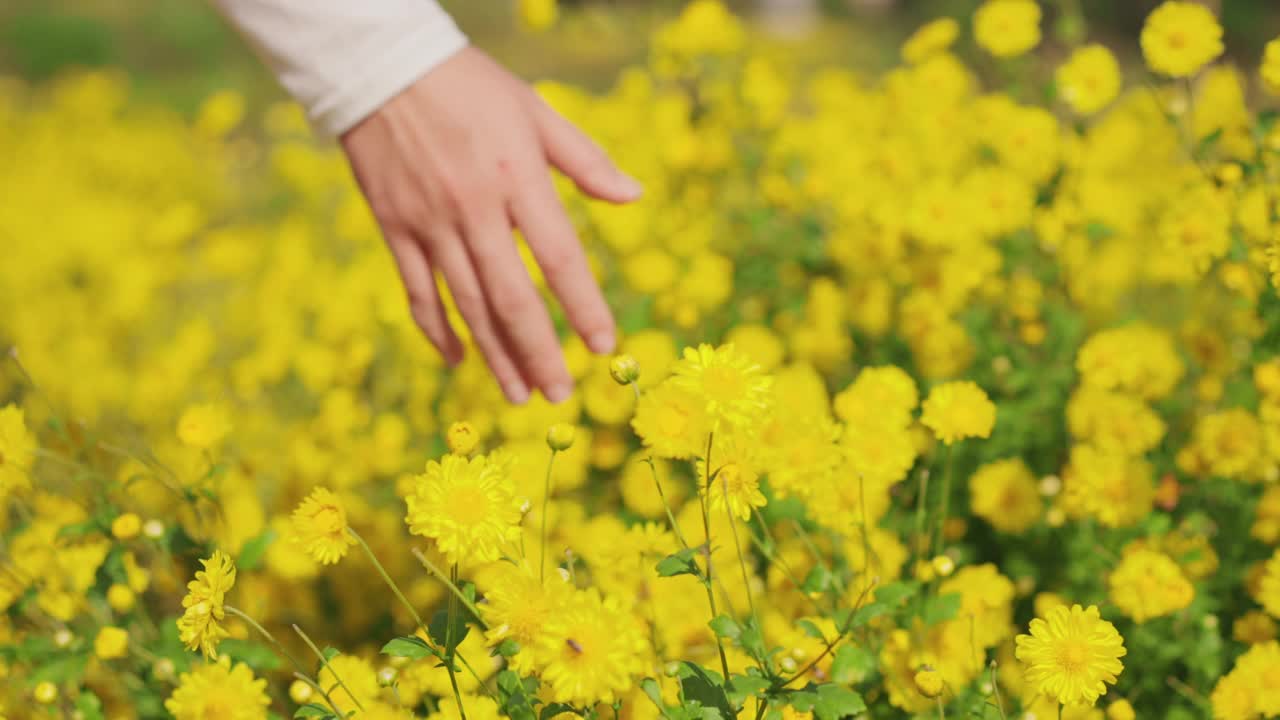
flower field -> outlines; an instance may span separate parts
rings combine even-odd
[[[646,186],[642,202],[614,208],[562,192],[622,328],[618,355],[597,358],[566,331],[563,350],[579,386],[568,402],[508,405],[476,352],[449,370],[415,327],[381,237],[339,149],[313,138],[298,107],[251,108],[233,91],[208,96],[193,119],[130,96],[127,81],[107,71],[72,73],[37,87],[0,77],[0,600],[0,718],[247,720],[284,717],[461,720],[819,720],[900,718],[1249,720],[1280,717],[1280,141],[1280,38],[1260,57],[1226,60],[1219,21],[1200,5],[1172,0],[1157,7],[1127,48],[1079,39],[1048,53],[1046,14],[1033,0],[987,0],[972,17],[938,19],[917,29],[887,73],[801,68],[713,0],[695,0],[653,33],[647,63],[625,69],[602,94],[548,81],[537,89]]]

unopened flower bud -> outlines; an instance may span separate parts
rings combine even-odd
[[[129,540],[134,538],[138,535],[142,528],[142,522],[138,515],[134,513],[125,513],[116,517],[111,524],[111,532],[114,537],[119,540]]]
[[[385,687],[391,686],[396,680],[398,673],[396,668],[388,666],[385,666],[378,670],[377,676],[379,684]]]
[[[464,421],[452,423],[446,432],[446,443],[451,453],[462,456],[467,456],[474,452],[479,442],[478,433],[470,423]]]
[[[795,659],[789,656],[783,656],[779,661],[779,668],[784,672],[790,674],[795,672],[798,668],[798,664]]]
[[[296,680],[289,686],[289,695],[291,700],[296,704],[301,705],[306,703],[312,698],[314,691],[311,685],[301,680]]]
[[[562,423],[556,423],[549,428],[546,437],[546,441],[549,447],[554,451],[565,451],[572,447],[575,436],[575,429],[573,425]]]
[[[946,555],[938,555],[931,560],[931,564],[934,571],[938,577],[947,577],[951,575],[955,568],[955,564],[951,557]]]
[[[936,698],[942,694],[943,688],[943,680],[940,674],[931,667],[925,666],[918,671],[914,676],[913,680],[917,689],[922,696],[931,699]]]
[[[664,675],[667,677],[676,677],[679,675],[681,667],[679,663],[671,662],[664,667]]]
[[[113,610],[119,613],[125,613],[131,610],[135,606],[136,597],[132,590],[124,584],[117,583],[109,586],[106,596],[108,604]]]
[[[640,373],[640,367],[638,362],[633,356],[624,354],[615,356],[610,363],[610,375],[619,385],[628,385],[634,383],[638,380]]]
[[[58,697],[58,689],[52,682],[46,681],[42,681],[36,685],[33,691],[33,697],[37,703],[48,705],[54,703]]]
[[[158,540],[164,535],[165,529],[164,524],[159,520],[153,519],[147,521],[142,528],[143,534],[148,538],[154,540]]]
[[[175,676],[176,670],[174,663],[168,658],[161,658],[154,663],[153,668],[153,674],[156,679],[164,681],[170,680]]]
[[[64,628],[58,630],[54,633],[53,640],[56,647],[61,648],[65,648],[70,645],[74,638],[73,634],[68,630]]]

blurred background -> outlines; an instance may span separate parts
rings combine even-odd
[[[281,94],[237,35],[207,2],[159,2],[155,0],[6,0],[0,3],[0,73],[37,84],[68,69],[110,67],[126,72],[137,95],[190,113],[213,90],[232,87],[246,94],[254,107]],[[521,22],[519,0],[444,0],[471,39],[529,79],[552,78],[598,89],[609,84],[619,68],[642,57],[649,28],[684,4],[677,0],[561,0],[557,21],[536,33]],[[919,24],[940,14],[967,18],[980,0],[729,0],[767,36],[800,57],[876,70],[892,65],[900,42]],[[1117,52],[1134,51],[1141,21],[1159,0],[1046,0],[1046,34],[1068,35],[1085,29],[1063,18],[1087,17],[1091,36],[1112,46]],[[1207,0],[1220,15],[1227,34],[1226,44],[1244,65],[1254,63],[1266,41],[1280,32],[1280,3],[1275,0]]]

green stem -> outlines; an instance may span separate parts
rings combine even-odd
[[[341,715],[336,705],[325,690],[309,676],[303,666],[273,635],[246,613],[229,605],[224,605],[224,610],[228,613],[239,618],[245,622],[265,638],[275,647],[277,651],[287,659],[295,669],[295,676],[319,692],[333,711]]]
[[[990,666],[990,679],[992,686],[997,708],[1000,714],[1001,720],[1007,720],[1007,718],[999,691],[996,671],[997,665],[996,661],[992,660]]]
[[[445,584],[451,592],[471,613],[482,628],[488,629],[488,625],[473,602],[465,596],[455,583],[449,577],[444,575],[418,548],[412,548],[411,552],[431,573]]]
[[[662,486],[657,474],[655,464],[651,455],[644,460],[648,465],[664,509],[675,536],[683,549],[689,549],[689,545],[683,535],[667,500]]]
[[[945,714],[941,696],[940,694],[935,700],[937,707],[940,720],[945,720]]]
[[[933,556],[940,556],[945,533],[945,526],[948,519],[954,462],[955,445],[948,445],[946,464],[944,474],[937,530],[934,541]]]
[[[548,510],[551,487],[552,467],[558,451],[553,448],[547,465],[544,484],[544,495],[541,514],[541,549],[539,567],[540,582],[545,583],[545,563],[547,544],[547,522]]]
[[[347,686],[330,664],[328,660],[315,644],[309,637],[297,624],[293,624],[292,628],[304,641],[317,657],[320,661],[323,668],[328,670],[334,678],[338,686],[344,690],[352,700],[358,710],[363,713],[364,709],[359,699]]]
[[[928,546],[929,539],[925,534],[925,520],[928,496],[928,479],[930,474],[928,470],[922,470],[919,474],[919,483],[916,513],[915,532],[912,546],[910,572],[914,573],[916,564],[920,561],[920,556]]]
[[[352,528],[348,527],[347,531],[362,549],[391,590],[410,614],[416,625],[426,633],[427,628],[413,606],[405,596],[373,552],[365,540]]]
[[[716,604],[713,584],[712,539],[711,534],[708,503],[711,486],[711,454],[714,432],[709,433],[705,463],[705,471],[707,479],[703,492],[699,493],[705,540],[705,560],[706,564],[704,585],[706,590],[713,620],[719,616]],[[722,640],[718,634],[714,634],[725,681],[727,682],[730,676],[727,657]]]
[[[758,628],[759,620],[754,603],[750,580],[750,576],[736,527],[737,523],[728,500],[728,488],[726,479],[723,487],[725,509],[738,557],[740,569],[751,615]]]
[[[450,682],[461,720],[466,720],[466,716],[461,695],[456,677],[456,671],[453,661],[455,654],[455,648],[453,634],[454,621],[457,611],[457,600],[456,596],[450,596],[447,613],[446,642],[445,662]],[[450,573],[451,583],[456,586],[458,569],[456,562],[452,567]]]

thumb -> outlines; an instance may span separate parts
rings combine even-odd
[[[594,198],[615,203],[633,202],[642,195],[642,187],[637,181],[619,169],[595,142],[539,98],[535,97],[533,111],[535,124],[549,164],[555,167],[572,180],[583,193]]]

